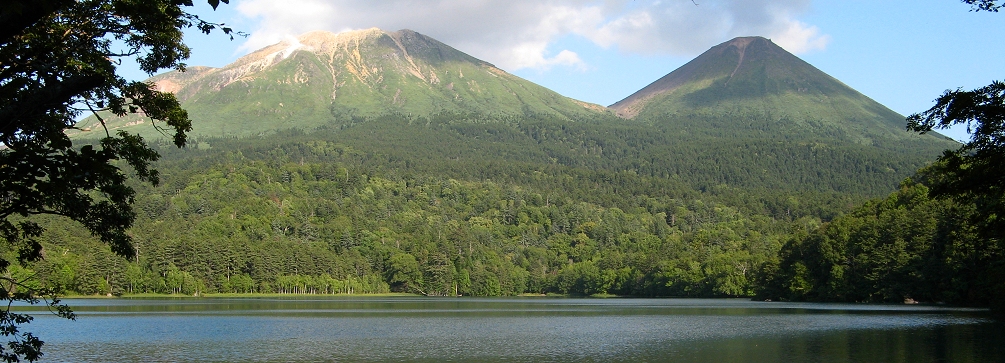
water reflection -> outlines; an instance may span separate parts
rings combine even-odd
[[[83,362],[156,361],[184,362],[207,361],[234,362],[421,361],[464,361],[561,362],[577,361],[666,362],[767,362],[790,361],[817,362],[982,362],[1005,361],[1003,325],[987,320],[984,311],[934,307],[767,303],[733,300],[657,299],[504,299],[332,298],[328,299],[222,299],[80,300],[68,301],[78,314],[76,323],[41,315],[30,326],[47,341],[45,361]]]

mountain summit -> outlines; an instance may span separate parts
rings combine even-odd
[[[763,37],[739,37],[715,46],[691,61],[635,93],[609,107],[622,117],[631,118],[661,117],[670,114],[704,113],[709,114],[757,114],[784,121],[773,127],[810,130],[831,136],[838,136],[855,142],[870,144],[876,139],[914,137],[905,131],[905,118],[853,89],[809,64]]]
[[[193,135],[230,136],[253,135],[291,128],[312,129],[355,117],[394,114],[425,116],[443,112],[503,116],[545,115],[568,119],[605,112],[604,107],[574,100],[508,73],[487,62],[475,58],[425,35],[409,30],[390,32],[373,28],[364,30],[336,33],[314,31],[255,51],[222,68],[192,67],[185,72],[170,72],[150,78],[160,90],[174,92],[195,121]],[[137,132],[149,132],[150,128],[139,116],[109,120],[111,128],[127,127]],[[88,129],[86,119],[82,129]]]
[[[193,120],[196,149],[237,150],[266,159],[287,155],[327,162],[334,155],[370,174],[384,170],[403,178],[410,175],[534,184],[561,195],[564,185],[578,185],[566,190],[604,204],[616,199],[637,206],[642,195],[661,195],[684,201],[692,190],[727,195],[764,195],[773,200],[752,208],[774,209],[773,215],[791,217],[784,205],[796,207],[802,203],[845,203],[845,197],[860,198],[885,194],[945,149],[956,146],[943,139],[906,132],[901,117],[762,38],[739,38],[718,46],[614,106],[620,114],[634,119],[619,118],[603,107],[581,103],[510,74],[426,36],[409,30],[393,32],[372,29],[343,33],[311,32],[253,52],[222,68],[192,67],[186,72],[170,72],[150,78],[161,90],[175,93]],[[106,119],[107,126],[152,136],[157,131],[140,116]],[[83,135],[104,136],[103,130],[85,120],[81,122]],[[346,170],[326,170],[326,175],[350,183]],[[792,192],[808,199],[792,204],[786,194]],[[268,145],[286,145],[271,152]],[[281,132],[292,128],[310,132]]]

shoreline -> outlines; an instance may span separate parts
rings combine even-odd
[[[396,297],[394,296],[409,297],[421,296],[423,295],[408,293],[386,293],[364,294],[292,294],[270,293],[209,293],[193,295],[181,294],[168,294],[143,293],[139,294],[105,295],[62,295],[57,298],[62,299],[121,299],[144,298],[162,298],[185,299],[216,298],[265,298],[288,297]]]
[[[195,295],[179,294],[166,294],[148,293],[113,295],[60,295],[56,297],[61,300],[68,299],[133,299],[156,298],[172,299],[229,298],[277,298],[288,297],[293,298],[316,297],[426,297],[426,295],[400,292],[390,293],[358,294],[305,294],[261,293],[207,293]],[[632,296],[627,296],[607,294],[581,295],[559,294],[555,293],[543,294],[533,294],[526,293],[513,296],[495,296],[493,297],[548,298],[595,298],[599,299],[616,298],[637,298]],[[484,296],[445,296],[443,297],[486,298],[493,298]]]

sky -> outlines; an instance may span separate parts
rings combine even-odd
[[[251,35],[230,40],[221,34],[205,35],[192,29],[185,38],[193,53],[187,64],[221,67],[254,50],[312,30],[343,31],[376,27],[390,31],[409,29],[425,34],[507,71],[572,98],[605,106],[615,103],[679,67],[711,47],[738,36],[764,36],[827,73],[904,116],[926,110],[946,89],[975,89],[1005,78],[1005,44],[998,37],[1005,28],[1005,14],[970,11],[970,6],[953,0],[494,0],[233,0],[214,11],[203,0],[192,11],[207,21],[222,23]],[[967,138],[965,127],[942,132],[958,140]]]

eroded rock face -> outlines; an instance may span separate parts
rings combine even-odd
[[[175,93],[195,122],[193,135],[222,136],[238,136],[294,127],[309,129],[332,123],[343,117],[368,116],[392,113],[419,116],[444,112],[521,116],[530,113],[568,119],[608,112],[604,107],[573,100],[515,76],[429,37],[410,30],[390,32],[372,28],[338,33],[316,31],[290,38],[251,53],[222,68],[191,67],[185,72],[169,72],[151,78],[159,90]],[[132,120],[110,117],[111,128],[125,127]]]
[[[485,63],[450,48],[430,38],[409,30],[386,32],[376,28],[363,30],[338,33],[323,31],[313,31],[264,48],[242,57],[233,63],[222,68],[193,67],[197,72],[172,72],[153,78],[159,90],[176,93],[183,100],[205,88],[219,90],[235,82],[250,81],[299,51],[310,52],[322,60],[333,81],[332,99],[336,97],[338,88],[346,84],[347,79],[339,79],[351,76],[352,80],[371,87],[383,82],[386,65],[390,65],[394,72],[409,75],[423,82],[436,85],[441,81],[436,69],[425,59],[417,59],[410,55],[410,50],[426,55],[433,54],[438,55],[434,61],[441,61],[452,58],[471,62],[494,68],[491,64]],[[315,76],[301,73],[294,75],[296,83],[305,83],[308,77]],[[198,83],[204,83],[193,89],[185,89]],[[459,70],[459,77],[463,78],[463,73]]]

